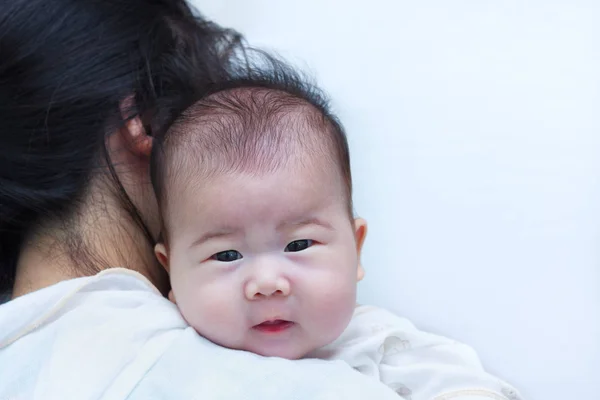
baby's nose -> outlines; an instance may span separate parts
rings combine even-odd
[[[245,288],[245,295],[248,300],[256,300],[274,296],[280,296],[284,297],[289,295],[291,291],[290,283],[285,277],[278,277],[277,278],[265,279],[254,279],[248,282]]]

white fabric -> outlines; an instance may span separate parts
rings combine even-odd
[[[335,342],[314,352],[312,357],[334,360],[342,360],[364,374],[379,380],[394,390],[406,400],[434,399],[438,400],[461,399],[476,399],[517,400],[522,399],[515,389],[484,371],[476,353],[468,346],[446,338],[420,331],[410,322],[385,310],[370,306],[359,306],[355,311],[352,321],[346,330]]]
[[[161,296],[150,284],[137,274],[120,269],[106,271],[93,277],[67,281],[19,298],[0,306],[0,399],[23,400],[149,399],[259,399],[264,400],[303,399],[397,399],[397,395],[385,386],[353,370],[344,363],[316,360],[290,361],[282,359],[266,359],[249,353],[221,348],[200,337],[183,320],[175,306]]]
[[[376,380],[352,370],[346,363],[312,359],[291,361],[275,358],[263,358],[249,353],[221,348],[200,337],[181,317],[175,306],[162,297],[151,284],[138,274],[122,269],[111,269],[92,277],[70,280],[16,299],[0,306],[0,399],[84,400],[89,399],[259,399],[264,400],[299,399],[398,399],[398,394]],[[483,375],[474,354],[462,353],[454,359],[451,351],[425,354],[432,360],[439,360],[443,368],[429,368],[412,370],[410,365],[403,364],[408,373],[404,382],[411,385],[412,400],[433,400],[432,395],[445,393],[445,388],[457,389],[455,377],[469,377],[473,383]],[[373,367],[370,376],[377,369],[384,382],[402,369],[388,374],[385,362],[376,360],[374,351],[366,351],[364,362],[357,353],[353,353],[350,361],[360,368],[364,365]],[[434,400],[454,400],[505,399],[474,391],[453,392]],[[363,315],[359,312],[349,331],[353,331]],[[339,360],[341,352],[330,356]],[[358,335],[359,340],[364,340],[366,335]],[[422,384],[432,389],[416,387]],[[361,345],[365,351],[370,346]]]

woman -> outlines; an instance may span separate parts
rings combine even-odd
[[[0,307],[0,399],[228,398],[284,398],[396,398],[396,393],[341,364],[310,360],[295,362],[265,358],[221,348],[203,339],[185,324],[174,306],[161,295],[169,289],[166,277],[154,259],[152,249],[159,226],[155,201],[149,184],[148,163],[153,133],[164,130],[185,104],[194,83],[202,85],[225,75],[234,62],[229,59],[239,45],[239,36],[193,16],[184,0],[11,0],[0,4],[0,279],[2,290],[12,292],[12,300]]]

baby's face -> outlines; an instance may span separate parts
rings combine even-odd
[[[263,175],[237,174],[219,176],[201,184],[171,185],[169,204],[169,248],[157,245],[157,254],[170,273],[174,298],[184,317],[201,335],[225,347],[249,351],[262,355],[296,359],[335,340],[347,326],[352,315],[356,299],[356,282],[363,276],[359,262],[359,253],[366,231],[365,221],[349,219],[347,204],[340,179],[334,174],[296,169],[284,169]]]

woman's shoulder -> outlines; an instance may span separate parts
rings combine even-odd
[[[171,324],[175,319],[177,327],[186,327],[175,306],[161,296],[157,289],[141,274],[122,268],[111,268],[92,276],[68,280],[12,300],[0,306],[0,349],[4,348],[28,335],[53,326],[60,325],[68,320],[72,331],[83,328],[97,319],[109,320],[119,315],[127,315],[131,318],[141,317],[145,313],[154,313],[158,315],[169,315]]]
[[[121,268],[113,268],[101,272],[96,275],[68,280],[17,298],[0,306],[0,349],[8,346],[16,341],[49,325],[61,322],[62,317],[68,314],[70,319],[84,314],[91,318],[97,312],[130,307],[134,304],[150,307],[167,308],[171,310],[173,314],[177,314],[175,307],[162,297],[155,287],[143,276],[133,271]]]
[[[140,275],[123,269],[110,269],[95,276],[65,281],[58,284],[18,298],[0,306],[0,370],[9,372],[7,383],[0,388],[0,398],[33,398],[36,392],[47,394],[46,398],[99,398],[113,383],[118,375],[130,365],[140,370],[139,374],[143,374],[156,360],[148,357],[153,354],[158,357],[160,349],[169,345],[187,326],[174,305],[160,295],[156,289]]]

